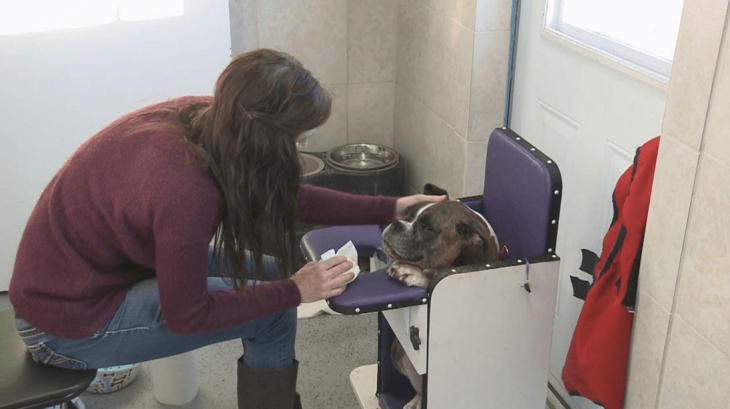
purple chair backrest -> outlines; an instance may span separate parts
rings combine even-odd
[[[552,160],[509,129],[500,128],[493,130],[488,144],[486,162],[484,190],[482,201],[482,212],[494,229],[499,239],[507,245],[511,260],[520,257],[532,257],[555,252],[560,204],[562,193],[562,182],[558,167]]]
[[[511,261],[523,257],[532,257],[555,253],[562,183],[557,165],[535,148],[509,129],[495,129],[488,143],[484,194],[480,197],[466,198],[466,204],[484,215],[493,227],[498,237],[509,248]],[[389,277],[384,269],[371,274],[361,275],[349,285],[346,292],[329,300],[331,309],[344,314],[357,314],[422,304],[428,300],[428,290],[418,287],[407,287]],[[371,252],[381,241],[379,226],[345,226],[311,231],[304,236],[302,247],[311,260],[317,260],[322,252],[345,243],[348,237],[360,237],[360,245],[371,243]],[[484,266],[471,266],[482,270]]]

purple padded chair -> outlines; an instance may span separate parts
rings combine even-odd
[[[493,131],[489,139],[486,160],[484,190],[482,196],[459,199],[470,207],[479,212],[489,221],[499,238],[509,248],[509,258],[492,264],[488,269],[512,265],[526,259],[531,263],[557,259],[555,253],[562,188],[559,169],[553,161],[510,129],[498,128]],[[358,314],[428,304],[433,290],[442,279],[453,274],[462,274],[485,269],[483,264],[439,271],[427,289],[405,286],[389,277],[384,269],[359,275],[342,295],[327,300],[331,309],[344,314]],[[351,239],[360,254],[372,254],[379,249],[382,242],[380,225],[330,227],[312,231],[304,235],[301,244],[302,250],[308,260],[315,262],[324,251],[338,248]],[[379,359],[377,391],[382,408],[401,408],[414,394],[406,379],[395,371],[390,362],[389,351],[394,334],[383,314],[379,314]]]

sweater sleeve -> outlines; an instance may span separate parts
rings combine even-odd
[[[170,184],[166,193],[162,192],[156,197],[162,197],[155,206],[153,224],[156,253],[155,261],[162,314],[172,332],[182,334],[201,333],[231,327],[264,316],[296,307],[302,300],[295,282],[290,280],[247,286],[242,294],[231,290],[207,291],[207,259],[209,244],[219,222],[220,197],[212,183],[206,186],[204,182],[189,183],[187,189],[179,178],[177,182]],[[203,189],[198,186],[203,183]]]
[[[330,189],[309,185],[302,185],[299,194],[299,207],[301,222],[329,225],[387,224],[394,218],[395,202],[399,197],[359,195],[354,195]]]

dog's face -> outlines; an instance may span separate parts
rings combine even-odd
[[[416,266],[422,269],[435,269],[450,266],[456,266],[493,261],[498,258],[498,245],[496,236],[487,222],[463,203],[448,200],[441,202],[419,202],[407,208],[405,219],[393,221],[383,232],[383,249],[389,257],[401,263]]]
[[[440,202],[419,202],[407,208],[403,219],[392,222],[383,232],[383,249],[387,255],[396,261],[388,268],[388,275],[406,285],[427,288],[437,269],[450,266],[458,266],[490,262],[498,259],[499,245],[493,230],[486,220],[461,202],[448,200]],[[403,408],[420,408],[422,404],[422,378],[416,371],[396,337],[391,348],[391,358],[395,369],[408,377],[416,393],[415,397]]]

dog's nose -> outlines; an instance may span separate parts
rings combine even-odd
[[[401,232],[405,230],[406,226],[406,225],[403,221],[399,220],[395,221],[391,225],[394,232]]]

